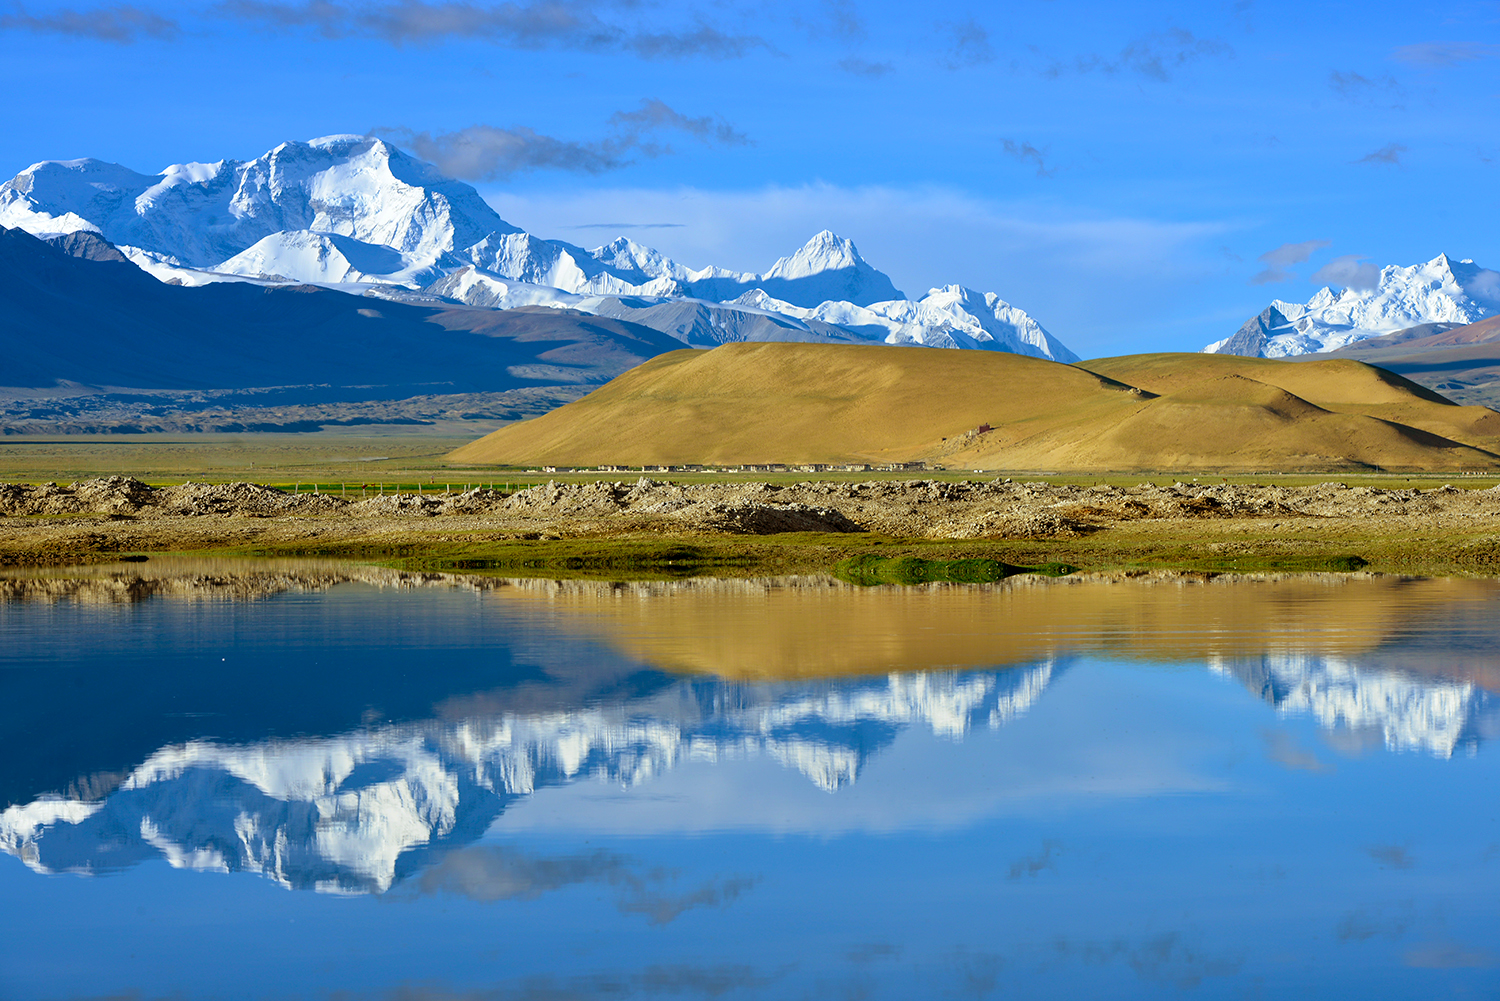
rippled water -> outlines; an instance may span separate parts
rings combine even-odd
[[[1085,997],[1492,997],[1500,987],[1500,804],[1494,742],[1500,720],[1500,582],[1337,576],[1261,580],[1016,578],[1000,586],[856,589],[828,579],[607,584],[410,575],[334,564],[159,561],[79,572],[0,577],[0,997],[459,999]]]

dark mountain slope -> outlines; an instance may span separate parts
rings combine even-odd
[[[263,287],[244,283],[223,283],[194,288],[164,285],[130,263],[111,259],[102,240],[71,240],[94,260],[77,257],[21,231],[0,229],[0,387],[51,387],[60,382],[144,389],[221,389],[318,384],[383,388],[369,398],[389,398],[392,391],[490,392],[544,384],[601,382],[645,359],[682,346],[679,341],[641,325],[563,310],[518,310],[503,312],[467,307],[406,305],[310,286]]]

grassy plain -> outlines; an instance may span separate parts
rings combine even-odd
[[[833,572],[849,560],[993,561],[1022,569],[1066,565],[1093,572],[1164,570],[1209,573],[1292,572],[1367,572],[1429,576],[1495,576],[1500,573],[1500,536],[1492,530],[1412,532],[1364,521],[1286,529],[1262,523],[1190,522],[1125,524],[1081,539],[1031,540],[949,540],[889,538],[867,533],[837,534],[794,533],[772,536],[603,536],[537,540],[491,539],[479,533],[467,538],[433,532],[379,538],[267,543],[214,550],[225,555],[341,557],[416,570],[481,572],[517,576],[611,579],[666,579],[701,575],[756,576]],[[930,580],[957,579],[935,572]]]
[[[884,479],[988,480],[1000,477],[1081,485],[1191,482],[1306,486],[1331,480],[1386,489],[1438,486],[1450,482],[1463,487],[1500,486],[1500,472],[1375,472],[1363,470],[1316,472],[1250,471],[1196,475],[1178,470],[1123,470],[1084,472],[1025,468],[977,471],[963,468],[917,472],[583,472],[543,473],[528,467],[484,464],[454,460],[450,452],[471,440],[407,433],[376,436],[323,432],[298,434],[238,433],[233,434],[0,436],[0,482],[27,483],[71,481],[117,475],[135,477],[153,485],[193,482],[253,482],[287,488],[300,483],[305,491],[315,485],[326,492],[367,483],[405,491],[477,484],[524,486],[548,482],[631,481],[639,477],[685,483],[754,481],[780,483],[819,481],[853,482]]]

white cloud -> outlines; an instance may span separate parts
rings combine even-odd
[[[1379,285],[1381,269],[1360,255],[1343,255],[1329,262],[1312,275],[1310,281],[1314,284],[1326,285],[1356,289],[1373,289]]]
[[[1257,258],[1267,266],[1249,280],[1252,285],[1270,284],[1289,280],[1292,276],[1288,269],[1292,266],[1306,262],[1312,254],[1331,245],[1331,240],[1309,240],[1297,243],[1285,243],[1277,248],[1262,254]]]

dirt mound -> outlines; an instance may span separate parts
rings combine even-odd
[[[339,498],[318,494],[289,494],[273,488],[244,482],[221,484],[185,484],[156,489],[134,478],[119,476],[78,482],[63,486],[47,483],[37,485],[13,484],[0,485],[0,514],[19,516],[51,516],[75,514],[138,515],[145,513],[187,516],[219,515],[261,517],[322,514],[336,511],[346,505]]]
[[[116,476],[73,483],[66,486],[49,483],[35,485],[17,484],[0,484],[0,514],[23,516],[50,516],[86,513],[111,514],[132,514],[155,504],[156,490],[134,478]]]
[[[396,494],[392,493],[370,498],[350,504],[347,510],[351,516],[368,517],[386,515],[397,515],[429,517],[441,514],[444,506],[442,499],[438,497],[413,494]]]
[[[795,503],[780,505],[744,501],[733,504],[702,504],[683,509],[678,517],[698,528],[736,534],[773,534],[795,532],[863,532],[863,528],[835,509]]]
[[[1097,529],[1094,525],[1051,511],[1039,511],[1014,514],[990,512],[967,525],[952,526],[946,534],[955,538],[1036,539],[1075,538]]]
[[[571,518],[587,520],[628,517],[632,520],[669,518],[693,530],[745,534],[772,534],[784,532],[839,532],[862,531],[861,527],[838,510],[826,505],[772,501],[776,489],[764,484],[706,484],[686,486],[642,478],[633,484],[601,482],[574,485],[550,482],[515,493],[502,507],[505,514],[533,519]]]
[[[188,516],[198,516],[212,514],[257,517],[324,514],[346,508],[346,502],[326,494],[289,494],[273,488],[244,482],[221,484],[187,484],[157,489],[154,502],[164,513]]]

